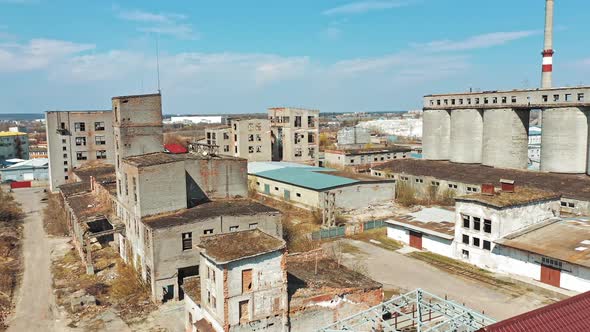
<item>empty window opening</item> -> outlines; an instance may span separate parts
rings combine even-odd
[[[481,219],[477,217],[474,217],[473,220],[473,229],[477,231],[480,231],[481,227]]]
[[[584,93],[578,93],[577,96],[577,100],[580,101],[584,101],[585,98]]]
[[[568,102],[572,101],[572,94],[565,94],[565,101]]]
[[[247,270],[242,270],[242,293],[247,293],[252,291],[252,269],[245,269]]]
[[[462,235],[462,243],[465,244],[469,244],[469,236],[467,235]]]
[[[466,228],[470,228],[470,217],[466,215],[463,215],[462,217],[463,223],[463,227]]]
[[[480,239],[476,237],[474,237],[472,238],[473,242],[473,246],[478,247],[480,246]]]
[[[483,249],[486,250],[490,251],[491,249],[491,242],[486,240],[483,240]]]
[[[487,233],[491,233],[492,225],[492,221],[488,219],[484,219],[484,232]]]
[[[560,95],[556,94],[554,95],[553,96],[553,101],[555,102],[559,101],[559,96]]]
[[[209,234],[213,234],[213,231],[215,230],[211,229],[205,229],[203,232],[203,234],[207,235]]]
[[[234,226],[230,226],[229,229],[230,232],[234,232],[238,231],[239,227],[240,226],[236,225]]]
[[[548,102],[548,95],[542,95],[542,101],[544,102]]]
[[[186,233],[182,233],[182,249],[183,251],[192,249],[192,232],[188,232]]]

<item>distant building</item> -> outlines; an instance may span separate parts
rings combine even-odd
[[[26,133],[18,132],[12,132],[0,132],[0,161],[3,161],[7,159],[15,158],[24,159],[24,160],[29,159],[29,147],[28,136]]]
[[[45,113],[46,119],[46,131],[48,146],[50,189],[53,192],[58,191],[59,186],[71,180],[73,170],[91,161],[100,161],[111,164],[115,161],[114,155],[115,149],[114,145],[112,113],[109,109],[104,111],[50,111]]]
[[[219,127],[206,130],[206,144],[216,146],[219,155],[223,155],[243,158],[249,161],[271,161],[271,146],[270,123],[269,119],[230,119],[228,126]]]
[[[17,126],[13,127],[9,127],[9,132],[18,133],[26,133],[27,131],[26,127],[20,126]]]
[[[358,127],[347,127],[339,130],[337,134],[337,145],[339,149],[357,149],[362,148],[366,145],[371,143],[371,138],[370,131],[366,128]]]
[[[325,164],[329,167],[337,167],[339,168],[365,166],[370,167],[388,161],[398,159],[403,159],[411,157],[412,148],[401,146],[387,146],[389,147],[377,148],[355,149],[349,149],[327,150],[324,153]]]
[[[221,116],[171,116],[169,123],[196,124],[220,124],[224,123],[225,117]]]
[[[540,170],[541,141],[541,136],[542,128],[533,126],[529,128],[528,143],[528,157],[529,161],[528,168],[532,170]]]
[[[48,175],[49,161],[45,158],[38,158],[24,161],[13,165],[6,168],[0,169],[0,178],[2,182],[11,181],[47,181],[49,177]]]
[[[304,163],[316,166],[318,165],[319,143],[319,110],[311,110],[295,108],[288,108],[281,107],[277,108],[268,108],[268,115],[271,123],[272,161],[282,161]]]
[[[43,158],[48,158],[48,150],[47,146],[42,146],[37,145],[33,146],[29,146],[29,153],[30,159]]]

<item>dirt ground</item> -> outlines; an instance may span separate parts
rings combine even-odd
[[[529,311],[564,298],[566,296],[532,285],[490,273],[488,279],[474,272],[473,276],[462,274],[460,267],[454,266],[455,271],[443,269],[436,265],[400,252],[385,249],[364,241],[349,239],[343,239],[339,241],[346,243],[342,259],[343,264],[350,267],[357,267],[361,261],[367,275],[384,285],[384,289],[389,297],[419,288],[443,297],[447,295],[449,299],[462,303],[495,319],[505,319],[524,312]]]

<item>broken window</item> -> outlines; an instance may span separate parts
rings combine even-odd
[[[467,250],[462,250],[462,257],[465,259],[469,259],[469,251]]]
[[[478,247],[480,246],[480,239],[476,237],[473,237],[473,246]]]
[[[105,145],[106,143],[106,141],[105,136],[95,136],[95,144],[98,145]]]
[[[570,208],[574,208],[575,206],[575,204],[571,202],[568,202],[568,207]]]
[[[101,131],[105,130],[105,123],[103,122],[96,122],[94,123],[95,127],[96,132],[97,131]]]
[[[67,151],[67,147],[65,146],[63,146],[62,149],[63,151]]]
[[[225,140],[229,140],[229,134],[225,132],[223,134],[223,139]]]
[[[249,305],[249,301],[247,300],[243,301],[240,301],[239,304],[239,318],[240,322],[245,322],[249,321],[249,311],[248,309]]]
[[[302,155],[302,149],[300,148],[295,148],[294,155],[296,157],[301,157]]]
[[[252,291],[252,269],[245,269],[247,270],[242,270],[242,293],[248,293],[248,292]]]
[[[483,249],[486,250],[490,251],[491,249],[491,242],[486,240],[483,240]]]
[[[572,101],[572,94],[565,94],[565,101],[568,102]]]
[[[248,153],[254,153],[254,146],[248,146]]]
[[[253,229],[257,228],[258,224],[259,223],[250,223],[249,225],[249,229]]]
[[[136,177],[132,177],[133,187],[134,202],[137,203],[137,179]]]
[[[215,230],[211,229],[205,229],[203,232],[203,234],[207,235],[208,234],[213,234],[213,231]]]
[[[229,152],[230,150],[229,145],[224,145],[224,150],[223,148],[224,152]]]
[[[236,226],[231,226],[229,227],[229,231],[232,232],[238,231],[239,227],[238,225],[234,225]]]
[[[301,134],[295,133],[294,136],[294,142],[295,144],[299,144],[300,143],[302,138],[303,138],[303,134]]]
[[[578,93],[577,96],[577,100],[580,101],[584,101],[585,97],[584,99],[584,93]]]
[[[542,95],[542,101],[544,102],[548,102],[548,95]]]
[[[502,103],[507,103],[507,97],[502,97]]]
[[[518,102],[517,101],[517,97],[516,96],[512,96],[511,98],[511,102],[514,103]]]
[[[473,229],[477,231],[480,231],[481,227],[481,219],[477,217],[474,217],[473,220]]]
[[[497,97],[493,97],[492,99],[492,103],[496,104],[498,100],[498,98]]]
[[[313,134],[308,134],[308,143],[315,143],[315,135]]]
[[[85,131],[85,122],[75,122],[75,131],[79,131],[81,132]]]
[[[469,236],[467,235],[462,235],[462,243],[465,244],[469,244]]]
[[[87,160],[87,152],[84,151],[80,151],[76,153],[76,159],[79,160]]]
[[[96,159],[106,159],[107,157],[107,155],[106,150],[99,150],[97,151],[96,152]]]
[[[249,131],[253,131],[254,129],[254,123],[248,123],[248,129]]]
[[[417,183],[423,183],[423,179],[419,178],[416,178],[415,181]]]
[[[253,134],[249,134],[248,137],[248,142],[253,142],[254,140],[254,136]]]
[[[260,134],[256,134],[256,141],[260,142],[261,140],[262,142],[261,135]]]
[[[151,244],[150,240],[150,236],[149,229],[146,227],[144,227],[144,243],[146,248],[150,248]],[[147,270],[146,271],[147,273]]]
[[[262,151],[262,147],[261,145],[257,145],[256,148],[256,153],[261,153]]]
[[[76,136],[75,141],[76,146],[86,146],[86,137],[77,137]]]
[[[127,196],[129,195],[128,184],[128,176],[126,173],[124,178],[125,182],[125,195]]]
[[[492,223],[492,221],[488,219],[484,219],[484,232],[487,233],[491,233]]]
[[[470,217],[466,215],[462,215],[463,225],[464,228],[470,228]]]
[[[182,249],[183,251],[192,249],[192,232],[188,232],[186,233],[182,233]]]
[[[261,131],[262,129],[261,123],[259,122],[258,121],[255,125],[256,132],[257,131]]]
[[[301,127],[302,125],[301,116],[295,116],[295,120],[294,127]]]

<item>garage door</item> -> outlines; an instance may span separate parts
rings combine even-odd
[[[541,279],[540,277],[541,282],[557,287],[560,287],[560,269],[559,269],[549,266],[542,264],[541,267]]]
[[[422,250],[422,234],[417,232],[411,231],[410,232],[410,240],[409,242],[411,247]]]

